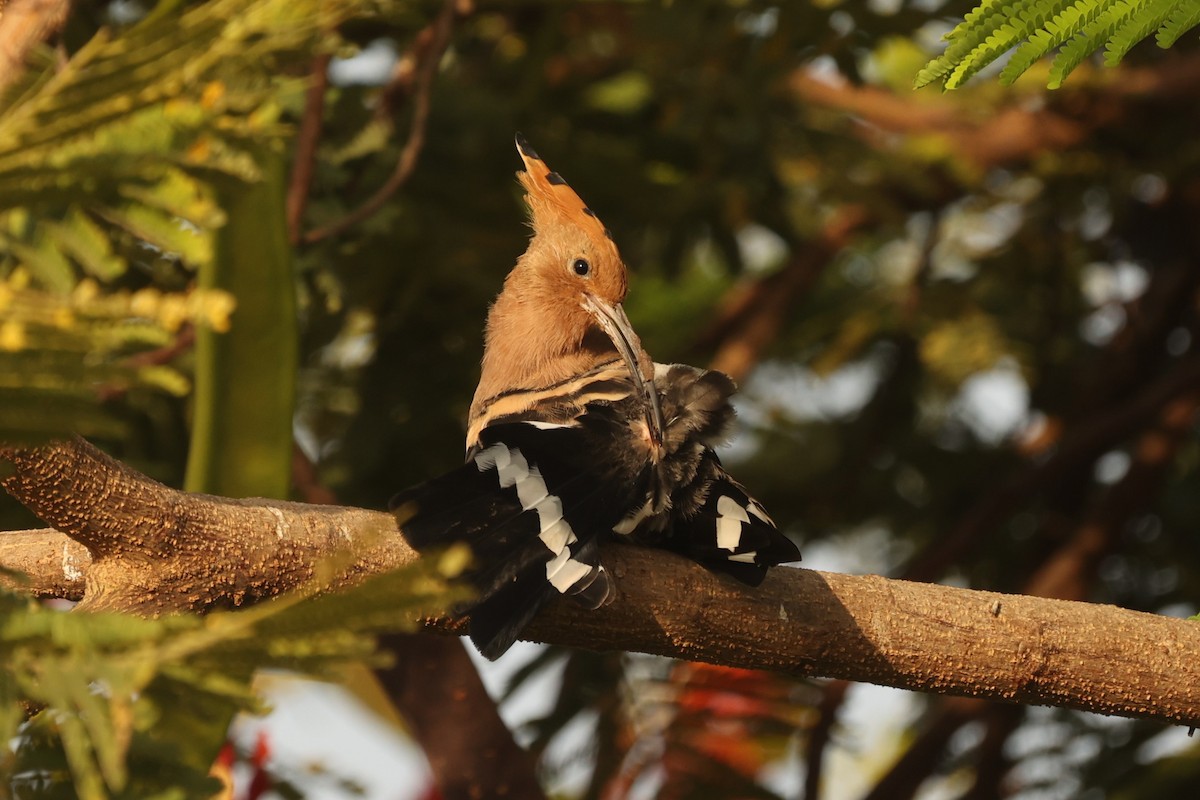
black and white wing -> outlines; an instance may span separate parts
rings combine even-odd
[[[536,613],[555,595],[569,595],[590,608],[608,603],[614,592],[612,579],[599,561],[598,544],[618,519],[618,510],[628,503],[620,483],[598,473],[590,458],[589,436],[582,425],[529,421],[498,424],[484,429],[466,464],[445,475],[400,493],[391,501],[407,540],[419,551],[462,541],[470,546],[474,560],[467,576],[480,598],[465,611],[471,615],[470,636],[482,654],[493,659],[505,652]]]

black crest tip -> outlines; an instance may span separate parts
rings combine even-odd
[[[515,135],[515,143],[518,149],[525,157],[537,160],[543,160],[532,147],[522,133],[518,132]]]
[[[552,185],[566,185],[566,181],[556,172],[550,170],[545,177],[547,182]]]

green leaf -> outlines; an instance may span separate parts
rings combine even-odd
[[[120,191],[123,197],[174,215],[204,229],[216,229],[225,223],[225,212],[216,202],[211,187],[178,168],[167,168],[161,180],[151,186],[135,184],[121,187]]]
[[[947,49],[917,73],[915,84],[918,88],[940,79],[946,90],[957,88],[1016,45],[1016,51],[1000,74],[1001,83],[1011,84],[1041,58],[1061,47],[1051,66],[1048,86],[1056,89],[1083,60],[1104,46],[1106,66],[1116,66],[1130,49],[1157,29],[1159,46],[1171,46],[1182,33],[1200,23],[1200,0],[984,0],[947,37]]]
[[[958,64],[945,79],[945,89],[956,88],[1008,51],[1043,27],[1066,6],[1070,4],[1070,0],[1042,0],[1015,4],[1006,10],[1008,15],[992,33],[987,34],[983,41],[971,50]],[[999,21],[992,17],[993,22]]]
[[[1060,7],[1045,21],[1041,28],[1032,32],[1028,40],[1018,48],[1000,74],[1000,81],[1006,85],[1010,85],[1036,62],[1069,39],[1103,10],[1103,5],[1092,0],[1076,0],[1076,2],[1058,4]]]
[[[185,397],[191,391],[192,385],[188,377],[177,370],[166,366],[151,366],[139,369],[137,373],[138,380],[142,385],[158,388],[172,395],[179,397]]]
[[[1156,35],[1156,42],[1158,46],[1164,49],[1171,47],[1182,35],[1200,23],[1200,0],[1184,0],[1178,3]]]
[[[1116,0],[1083,26],[1063,47],[1052,62],[1048,87],[1053,89],[1060,88],[1066,77],[1086,58],[1096,51],[1111,38],[1116,29],[1132,17],[1139,5],[1137,0]]]
[[[55,247],[47,236],[39,236],[32,245],[8,239],[8,247],[43,287],[54,293],[67,294],[75,284],[73,269],[61,250]]]
[[[401,570],[375,577],[343,591],[314,595],[321,585],[240,611],[146,619],[115,613],[67,612],[46,608],[0,588],[0,722],[10,734],[17,726],[16,702],[23,699],[46,707],[19,738],[12,773],[52,763],[57,752],[65,760],[78,797],[99,799],[114,795],[131,798],[208,796],[195,787],[211,792],[206,776],[234,713],[262,708],[252,684],[256,670],[285,667],[322,675],[344,661],[373,657],[375,632],[414,629],[422,615],[436,613],[466,598],[465,592],[446,583],[437,554]]]
[[[185,486],[190,490],[233,496],[286,497],[290,488],[298,343],[297,301],[291,247],[287,239],[285,206],[286,168],[280,155],[262,154],[264,179],[253,186],[231,186],[222,194],[229,221],[216,237],[217,256],[201,270],[200,287],[231,293],[238,303],[229,332],[221,333],[204,328],[197,333],[195,411]]]
[[[919,88],[938,80],[942,80],[966,57],[987,38],[987,31],[993,30],[993,24],[1002,22],[1007,16],[1009,9],[1026,5],[1032,0],[984,0],[967,14],[963,21],[944,37],[948,44],[946,49],[942,55],[932,60],[918,72],[915,81],[915,88]]]
[[[166,252],[177,256],[187,263],[196,266],[208,263],[212,257],[212,246],[208,235],[184,223],[180,218],[149,206],[129,203],[116,208],[105,208],[99,212],[109,221],[126,230],[138,238]]]
[[[46,227],[48,233],[60,250],[68,254],[89,274],[103,281],[110,281],[122,275],[127,267],[125,260],[113,252],[111,241],[105,231],[77,206],[72,206],[62,223],[49,223]]]
[[[1137,12],[1118,25],[1105,47],[1105,64],[1110,67],[1118,64],[1133,46],[1149,36],[1152,31],[1161,27],[1177,4],[1177,0],[1150,0],[1141,4]]]

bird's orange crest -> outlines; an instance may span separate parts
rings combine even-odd
[[[627,270],[607,229],[559,174],[551,170],[519,133],[515,141],[526,170],[518,173],[530,209],[533,236],[489,312],[480,380],[472,406],[468,445],[474,444],[490,402],[516,388],[547,388],[621,357],[641,385],[655,374],[653,364],[620,306],[628,291]]]
[[[518,133],[515,140],[520,155],[524,163],[525,171],[518,173],[518,179],[527,192],[527,201],[532,211],[535,230],[558,224],[572,226],[587,232],[595,246],[609,251],[609,255],[616,259],[620,257],[611,233],[585,203],[557,172],[551,170],[523,136]]]

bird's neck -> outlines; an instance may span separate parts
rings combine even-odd
[[[615,348],[603,332],[591,324],[585,311],[558,303],[540,304],[536,296],[512,290],[519,287],[507,286],[489,312],[480,380],[471,405],[470,420],[474,421],[496,397],[513,392],[533,390],[555,385],[588,372],[617,357]]]

